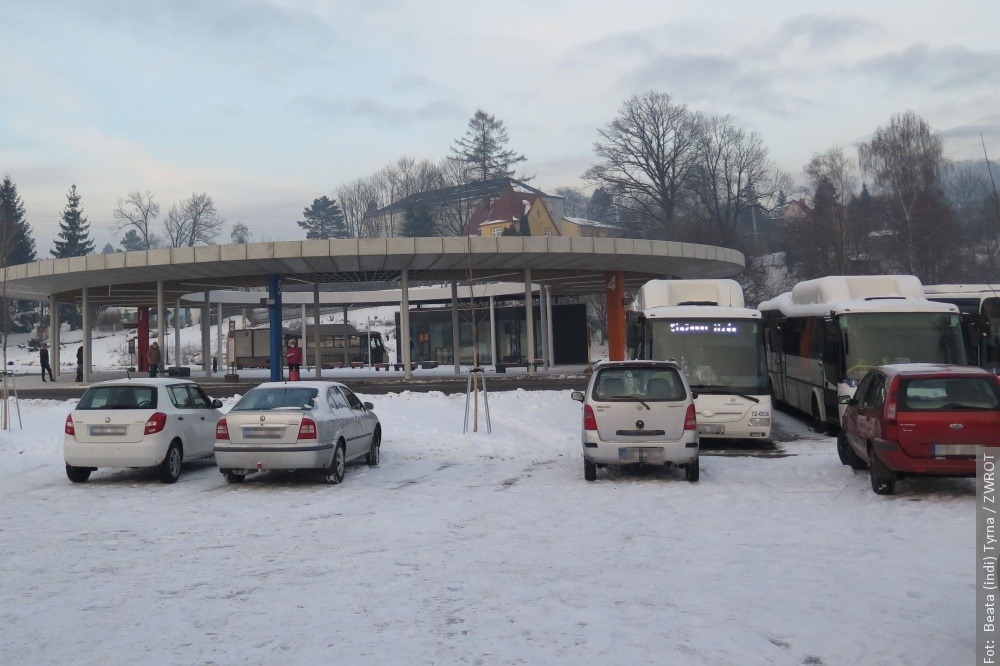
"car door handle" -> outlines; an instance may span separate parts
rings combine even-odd
[[[180,416],[182,417],[178,417],[179,422],[184,420],[184,417]]]
[[[202,415],[201,420],[204,420],[202,421],[206,420],[204,416],[203,417]]]

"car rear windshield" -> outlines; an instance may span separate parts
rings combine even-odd
[[[132,409],[155,409],[157,405],[157,392],[155,387],[145,386],[99,386],[89,388],[84,394],[77,406],[77,410]]]
[[[638,398],[644,401],[677,401],[686,399],[685,387],[677,370],[669,367],[632,368],[610,368],[599,370],[594,384],[593,397],[598,400],[633,400]]]
[[[278,387],[274,388],[256,388],[248,392],[230,411],[266,411],[280,409],[307,409],[314,405],[318,392],[316,388],[294,387]]]
[[[930,378],[905,380],[901,382],[900,395],[900,410],[905,411],[944,411],[967,410],[995,410],[1000,408],[1000,399],[996,383],[992,378],[982,377],[965,377],[963,378]]]

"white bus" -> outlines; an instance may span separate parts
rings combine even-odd
[[[925,286],[925,292],[930,300],[951,303],[958,307],[965,321],[968,362],[984,368],[996,374],[1000,374],[1000,284],[944,284]]]
[[[631,359],[674,360],[679,363],[695,393],[698,429],[701,436],[715,438],[769,440],[771,435],[771,397],[768,391],[761,312],[745,307],[742,289],[734,280],[651,280],[640,289],[628,311],[627,344]]]
[[[774,399],[810,415],[818,431],[839,429],[845,405],[839,403],[841,396],[852,396],[859,382],[871,367],[889,363],[929,362],[966,364],[966,357],[960,313],[955,305],[927,300],[921,282],[914,276],[887,275],[883,276],[830,276],[798,283],[793,289],[759,305],[764,318],[769,378]]]

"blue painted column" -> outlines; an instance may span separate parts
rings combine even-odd
[[[281,275],[270,275],[268,278],[269,298],[271,302],[269,306],[270,346],[270,381],[278,381],[282,380],[282,363],[283,359],[282,338],[282,303],[280,283]]]

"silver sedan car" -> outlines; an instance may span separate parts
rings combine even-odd
[[[248,392],[217,424],[214,451],[219,468],[229,483],[241,483],[251,472],[271,470],[319,470],[325,483],[338,484],[344,479],[346,462],[363,457],[369,465],[377,465],[380,459],[381,427],[371,403],[362,401],[347,387],[340,383],[321,381],[264,383]]]

